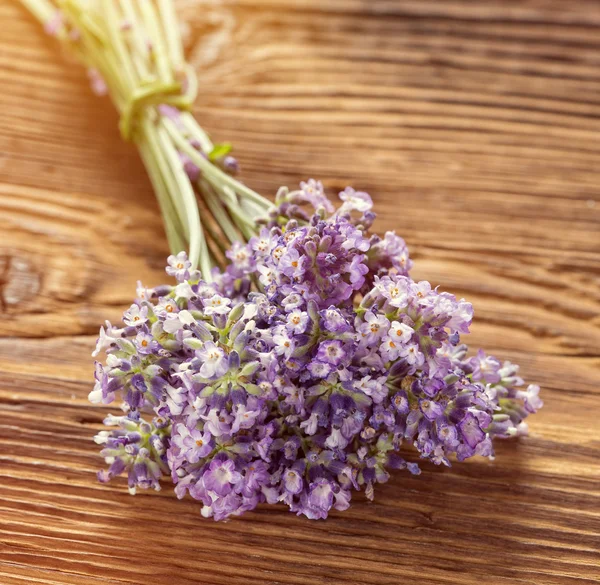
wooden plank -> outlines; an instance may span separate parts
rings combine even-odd
[[[526,1],[302,0],[177,1],[186,29],[189,56],[199,70],[202,89],[194,112],[216,138],[234,142],[246,183],[266,194],[314,175],[333,191],[350,184],[371,191],[380,214],[379,230],[395,229],[407,240],[416,263],[414,274],[472,300],[477,315],[471,341],[522,365],[523,375],[542,384],[546,406],[531,422],[531,437],[500,444],[495,462],[476,460],[442,470],[428,464],[418,478],[399,473],[378,490],[373,504],[358,495],[349,511],[312,523],[270,505],[224,524],[200,519],[197,502],[177,500],[170,490],[131,498],[120,481],[105,487],[94,481],[100,458],[91,439],[109,408],[88,405],[95,333],[104,319],[116,320],[132,297],[137,278],[152,286],[161,282],[167,248],[154,198],[134,148],[119,139],[116,116],[108,102],[91,96],[81,69],[64,56],[16,2],[0,0],[0,84],[0,391],[0,583],[83,584],[207,583],[240,584],[368,583],[581,585],[600,581],[600,442],[600,195],[600,6],[595,2]]]

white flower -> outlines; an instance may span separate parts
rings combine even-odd
[[[165,388],[165,392],[163,399],[167,406],[172,416],[177,416],[182,413],[186,399],[186,394],[181,389],[177,389],[172,386],[168,385]]]
[[[184,282],[177,285],[174,290],[176,298],[182,298],[188,300],[196,295],[192,289],[192,288],[188,282]]]
[[[423,365],[425,359],[419,348],[418,344],[412,343],[403,347],[400,355],[405,358],[408,364],[418,367]]]
[[[397,308],[406,306],[408,302],[408,280],[399,278],[393,280],[387,276],[380,279],[376,279],[376,287],[388,301],[390,305]]]
[[[473,308],[472,304],[461,299],[457,304],[450,320],[446,325],[448,328],[465,333],[469,333],[469,328],[473,318]]]
[[[414,331],[411,327],[401,322],[394,321],[391,324],[389,332],[389,336],[397,343],[404,344],[411,340]]]
[[[222,314],[226,314],[230,311],[230,307],[229,307],[232,300],[217,294],[216,294],[211,297],[203,300],[204,309],[205,315]]]
[[[303,303],[303,298],[297,293],[292,293],[285,297],[282,302],[282,305],[285,311],[287,312],[297,308]]]
[[[430,299],[426,298],[432,293],[431,284],[427,281],[421,281],[417,283],[412,283],[411,292],[420,300],[422,305],[426,306],[430,303]]]
[[[225,374],[228,368],[228,359],[222,348],[216,346],[214,342],[209,341],[204,344],[202,348],[196,351],[196,355],[203,363],[199,371],[200,376],[204,378],[211,378],[215,376],[219,377]]]
[[[177,313],[168,315],[167,319],[163,323],[163,329],[168,333],[174,333],[180,330],[186,325],[192,324],[196,322],[194,318],[190,312],[186,310],[183,310]]]
[[[141,281],[137,281],[136,293],[138,298],[142,301],[147,301],[149,300],[151,295],[149,289],[143,286],[142,282]]]
[[[303,193],[309,196],[324,196],[324,188],[322,182],[311,178],[308,181],[300,183],[300,187]]]
[[[174,276],[177,280],[181,282],[190,278],[191,274],[191,263],[188,259],[186,253],[182,251],[176,255],[169,256],[167,260],[168,264],[166,271],[170,276]]]
[[[278,246],[272,251],[272,256],[275,261],[276,262],[280,262],[279,261],[285,253],[287,249],[283,246]]]
[[[273,342],[275,345],[274,350],[277,355],[283,355],[287,358],[289,358],[294,348],[293,342],[284,330],[281,333],[273,335]]]
[[[252,249],[256,252],[263,256],[267,255],[270,251],[271,247],[271,241],[268,235],[264,237],[261,237],[256,239],[252,244]]]
[[[212,284],[208,284],[204,282],[199,282],[197,289],[197,296],[202,299],[208,298],[216,294],[215,286]]]
[[[139,326],[144,324],[148,320],[147,316],[148,312],[148,308],[144,306],[140,308],[137,304],[133,304],[128,311],[125,312],[123,316],[123,321],[129,326]]]
[[[370,344],[371,343],[383,337],[387,333],[389,326],[389,320],[383,315],[376,315],[372,311],[368,311],[365,315],[365,322],[360,327],[360,331],[364,338],[365,336]]]
[[[232,424],[232,432],[236,432],[240,429],[246,429],[252,427],[256,418],[260,413],[258,410],[249,410],[246,405],[240,404],[236,406],[234,413],[235,418]]]
[[[372,208],[373,204],[371,197],[365,192],[356,192],[352,187],[348,187],[342,192],[338,194],[340,198],[344,203],[339,211],[342,212],[347,212],[355,210],[363,213],[370,210]]]
[[[247,247],[239,242],[234,242],[231,248],[227,253],[227,257],[231,260],[233,265],[242,270],[251,268],[251,255]]]
[[[296,309],[288,314],[287,319],[286,328],[293,333],[298,334],[304,333],[308,322],[308,313]]]
[[[375,403],[379,403],[383,401],[388,392],[386,385],[385,387],[386,376],[381,376],[377,378],[372,378],[369,374],[360,380],[354,383],[354,387],[358,390],[371,397]]]
[[[224,411],[219,411],[214,408],[209,411],[207,415],[201,415],[201,417],[205,422],[205,428],[213,437],[219,437],[230,432],[230,428],[229,423],[234,419]]]
[[[259,281],[262,284],[266,287],[272,284],[276,283],[276,272],[271,268],[269,268],[263,265],[258,266],[258,271],[260,272]]]
[[[96,347],[94,351],[91,355],[94,357],[98,356],[100,352],[106,351],[112,344],[116,342],[118,338],[111,334],[115,331],[107,321],[106,326],[106,330],[101,326],[99,333],[99,337],[97,341]],[[120,330],[115,330],[117,331],[120,332]]]
[[[402,347],[402,343],[392,335],[388,335],[383,338],[380,348],[380,351],[385,360],[393,360],[397,359],[400,354]]]
[[[540,387],[537,385],[529,385],[526,391],[518,391],[516,394],[517,398],[524,400],[524,404],[527,411],[531,413],[537,412],[543,405],[543,401],[539,397]]]
[[[167,318],[169,314],[177,313],[179,309],[177,305],[173,299],[161,298],[158,303],[154,306],[153,310],[156,316],[162,319]]]

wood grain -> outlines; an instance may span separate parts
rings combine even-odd
[[[584,585],[600,582],[600,57],[600,5],[592,0],[419,1],[415,0],[241,0],[234,2],[179,0],[177,7],[187,24],[188,54],[199,70],[202,90],[195,109],[199,120],[219,139],[235,143],[246,183],[266,194],[314,175],[333,191],[350,183],[373,193],[380,215],[379,230],[395,229],[407,239],[416,263],[414,274],[470,299],[476,307],[476,322],[470,342],[522,364],[523,375],[542,384],[546,408],[531,420],[531,437],[499,445],[497,461],[476,460],[446,470],[427,465],[419,478],[397,473],[370,504],[359,496],[348,511],[314,523],[269,506],[224,524],[203,520],[194,501],[177,501],[170,490],[130,498],[122,481],[103,487],[94,480],[100,461],[91,439],[107,409],[90,406],[91,352],[99,323],[116,318],[132,298],[137,278],[153,286],[163,280],[162,266],[167,248],[153,194],[133,146],[121,142],[110,103],[92,97],[80,68],[68,59],[14,0],[0,0],[0,301],[0,584],[349,584],[490,584]]]

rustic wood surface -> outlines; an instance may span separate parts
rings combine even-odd
[[[201,519],[196,501],[178,501],[171,490],[131,498],[122,481],[104,487],[94,479],[101,462],[91,439],[108,409],[88,405],[95,335],[104,318],[115,320],[133,296],[137,278],[151,285],[161,283],[167,248],[153,194],[133,146],[121,142],[112,105],[91,95],[82,70],[65,56],[15,0],[0,0],[0,584],[355,584],[592,584],[600,581],[600,4],[592,0],[429,1],[425,0],[244,0],[233,2],[181,0],[177,5],[186,26],[189,55],[200,72],[202,90],[195,113],[217,139],[234,142],[246,182],[264,194],[314,175],[333,191],[351,183],[372,193],[380,213],[379,230],[395,229],[406,238],[416,262],[414,273],[473,301],[477,315],[470,342],[521,364],[523,375],[543,385],[544,410],[531,419],[531,437],[499,445],[497,461],[476,460],[444,470],[426,464],[420,478],[399,473],[377,491],[374,504],[358,496],[349,510],[317,523],[293,516],[280,507],[267,507],[223,524]]]

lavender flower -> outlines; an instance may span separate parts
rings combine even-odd
[[[130,489],[154,487],[169,474],[179,498],[188,493],[203,503],[202,514],[218,520],[250,510],[261,502],[286,504],[293,512],[315,519],[326,518],[331,509],[346,510],[354,488],[373,498],[375,484],[387,481],[393,468],[419,474],[418,465],[397,455],[401,444],[412,446],[415,456],[439,465],[479,455],[493,457],[493,438],[524,434],[524,419],[542,406],[537,385],[524,387],[516,366],[480,352],[469,358],[459,335],[468,332],[472,317],[471,304],[407,276],[411,262],[402,239],[389,232],[383,239],[367,233],[373,219],[370,196],[348,188],[340,194],[343,203],[336,213],[317,181],[308,181],[298,191],[278,193],[278,212],[247,245],[237,243],[228,253],[231,263],[225,271],[211,273],[211,283],[202,279],[183,253],[169,257],[167,270],[180,284],[149,289],[138,286],[138,300],[124,313],[124,329],[107,324],[101,331],[96,352],[107,352],[106,365],[98,364],[91,400],[109,403],[119,395],[125,402],[126,415],[105,421],[115,429],[98,434],[109,468],[99,476],[102,482],[122,473],[128,474]],[[312,216],[304,211],[307,204],[316,210]]]

